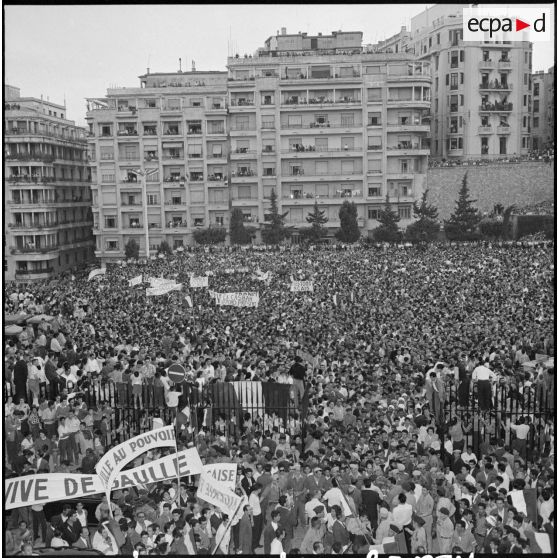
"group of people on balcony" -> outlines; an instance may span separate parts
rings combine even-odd
[[[492,81],[484,80],[481,83],[481,88],[486,89],[508,89],[509,87],[508,83],[505,81],[500,82],[496,79]]]
[[[172,220],[167,223],[167,228],[172,228],[187,227],[187,224],[185,220],[181,219],[175,219],[177,220]]]
[[[241,167],[236,170],[237,171],[232,170],[232,176],[235,177],[241,177],[256,176],[256,171],[250,168]]]
[[[185,177],[183,176],[172,175],[164,178],[164,182],[183,182],[185,181]]]
[[[128,135],[133,136],[137,136],[138,134],[137,129],[133,128],[124,128],[119,130],[118,131],[118,135],[122,136],[126,136]]]
[[[512,103],[508,103],[505,99],[500,102],[496,101],[492,102],[483,100],[481,107],[482,110],[512,110]]]

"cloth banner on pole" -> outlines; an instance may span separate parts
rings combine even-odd
[[[242,497],[230,490],[226,484],[224,485],[216,481],[212,476],[202,473],[200,477],[197,493],[197,497],[219,508],[222,512],[227,514],[229,517],[233,517],[235,513],[242,501]]]
[[[219,306],[226,306],[224,305],[240,307],[257,307],[259,303],[259,292],[244,292],[222,293],[215,292],[215,298],[216,304]]]
[[[293,281],[290,286],[290,291],[293,292],[313,292],[314,288],[313,281]]]
[[[237,463],[215,463],[211,464],[203,465],[203,474],[206,476],[210,476],[216,481],[227,487],[234,492],[236,487],[237,467]]]
[[[100,269],[95,269],[90,272],[88,276],[88,281],[89,281],[95,277],[103,275],[107,274],[106,273],[106,268],[98,268]]]
[[[146,296],[157,296],[167,294],[173,291],[178,291],[182,290],[182,284],[167,284],[162,286],[147,288],[146,291]]]

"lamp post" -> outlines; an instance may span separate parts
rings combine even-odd
[[[145,239],[146,249],[146,258],[149,258],[149,229],[147,207],[146,179],[146,177],[159,172],[159,169],[151,169],[147,170],[143,169],[135,169],[130,171],[135,175],[141,177],[142,196],[142,200],[144,220]]]

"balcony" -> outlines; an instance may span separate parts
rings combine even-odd
[[[238,148],[230,152],[230,156],[231,160],[253,159],[257,159],[257,151],[252,149],[244,148]]]
[[[166,136],[180,136],[181,134],[180,130],[178,129],[167,129],[163,131],[163,135]]]
[[[506,59],[499,59],[498,62],[498,69],[501,70],[511,70],[512,68],[512,63],[510,60]]]
[[[512,112],[513,108],[513,103],[501,103],[495,102],[497,103],[489,103],[479,106],[479,112]]]
[[[118,136],[122,138],[123,137],[124,138],[132,136],[133,137],[137,137],[138,133],[137,129],[127,129],[123,130],[119,130],[117,133]]]
[[[411,73],[405,74],[392,74],[388,73],[385,80],[389,83],[396,82],[408,82],[423,81],[430,82],[432,78],[429,71],[420,72],[416,71]]]
[[[387,156],[391,156],[396,155],[396,156],[413,155],[430,155],[430,147],[425,144],[421,144],[417,143],[412,144],[409,142],[402,142],[397,145],[387,146],[386,147]]]
[[[173,154],[169,154],[167,153],[162,155],[162,160],[166,161],[173,160],[173,161],[180,160],[184,160],[184,153]]]
[[[478,131],[478,133],[482,135],[491,134],[493,133],[493,129],[492,126],[479,126]]]
[[[502,135],[506,135],[511,134],[511,127],[509,126],[498,126],[496,130],[498,135],[499,134]]]
[[[254,105],[254,100],[252,99],[231,99],[229,107],[253,107]]]
[[[174,200],[165,200],[164,204],[166,208],[167,207],[175,207],[181,209],[188,204],[184,201]]]
[[[321,131],[326,130],[330,131],[340,130],[349,132],[362,130],[362,123],[360,122],[335,123],[329,122],[319,123],[314,122],[295,124],[281,123],[281,129],[290,130],[303,130],[310,131],[310,133],[324,133]]]
[[[298,171],[294,172],[285,171],[282,175],[281,180],[286,181],[296,181],[294,182],[309,180],[315,181],[318,180],[332,180],[341,179],[338,177],[343,177],[342,180],[358,180],[362,179],[363,171],[349,171],[345,172],[341,171],[335,172],[327,172],[323,174],[316,174],[315,171],[309,171],[305,172],[303,168]]]
[[[387,125],[387,132],[411,132],[415,133],[424,132],[430,132],[430,124],[425,122],[421,123],[413,123],[415,124],[389,123]]]
[[[36,279],[36,280],[45,278],[54,272],[54,268],[49,267],[44,269],[38,269],[28,270],[16,269],[15,274],[19,279]]]
[[[429,108],[431,103],[430,99],[401,100],[399,99],[388,99],[386,104],[402,108],[409,108],[413,107],[420,108]]]
[[[512,84],[502,84],[496,81],[490,82],[484,82],[479,85],[479,91],[512,91]]]
[[[33,247],[29,246],[25,247],[19,247],[11,248],[9,252],[13,255],[22,254],[47,254],[53,252],[58,251],[60,247],[59,245],[51,245],[53,246],[37,247]]]
[[[496,67],[496,63],[490,59],[488,60],[484,60],[480,61],[478,66],[480,70],[488,69],[486,70],[488,70],[497,68]]]
[[[295,158],[309,158],[316,157],[318,158],[330,156],[359,156],[362,152],[362,147],[357,147],[337,148],[331,147],[301,146],[302,148],[281,150],[281,154],[287,154]]]
[[[258,176],[256,171],[252,169],[249,169],[245,171],[236,170],[238,171],[231,171],[231,180],[234,182],[248,182],[257,181],[257,176]]]

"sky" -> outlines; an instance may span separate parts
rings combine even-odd
[[[229,54],[252,54],[283,26],[290,33],[306,32],[310,35],[329,34],[334,30],[363,31],[363,44],[375,43],[396,34],[404,24],[410,29],[411,18],[433,4],[237,4],[143,5],[13,5],[4,5],[5,83],[21,88],[21,96],[38,97],[43,94],[44,98],[67,106],[67,117],[81,125],[85,124],[85,97],[104,97],[108,87],[139,87],[138,76],[145,73],[148,66],[152,72],[178,72],[181,57],[183,71],[190,71],[193,59],[198,71],[226,71],[226,59]],[[534,43],[533,70],[546,70],[554,64],[554,43]]]

